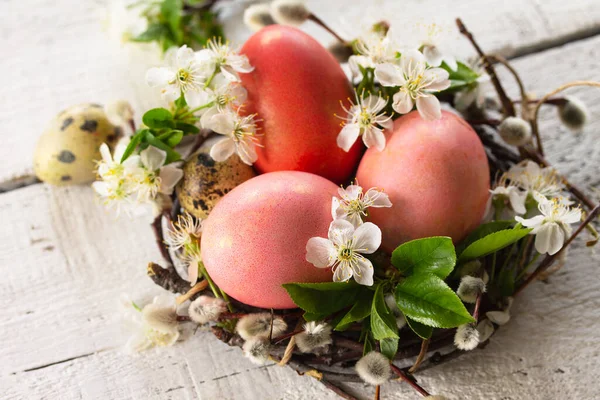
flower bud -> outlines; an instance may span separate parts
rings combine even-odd
[[[375,386],[383,384],[388,381],[391,375],[391,369],[389,360],[382,354],[375,351],[371,351],[357,362],[355,367],[358,374],[364,381]]]
[[[465,324],[459,326],[455,334],[454,341],[457,348],[461,350],[472,350],[476,348],[479,343],[479,333],[475,326],[471,324]]]
[[[267,338],[271,333],[271,320],[272,322],[272,337],[276,337],[284,333],[287,328],[287,325],[284,320],[279,317],[273,317],[273,321],[270,313],[258,313],[256,314],[249,314],[241,318],[236,325],[236,329],[239,335],[245,340],[249,340],[253,338]]]
[[[271,14],[275,22],[285,25],[298,26],[305,22],[310,17],[311,13],[306,7],[303,1],[293,0],[274,0],[271,6]]]
[[[269,358],[270,345],[266,338],[252,338],[245,342],[242,348],[245,356],[253,363],[259,365],[263,365],[268,362]]]
[[[246,26],[247,26],[254,31],[258,31],[263,28],[269,25],[276,24],[271,14],[270,8],[271,8],[269,4],[255,4],[248,7],[244,12],[243,20]]]
[[[457,290],[457,294],[463,302],[468,303],[475,303],[478,295],[486,290],[485,284],[481,278],[466,275],[462,278]]]
[[[558,113],[560,119],[565,126],[573,131],[577,131],[583,128],[588,119],[588,111],[586,105],[576,97],[570,96],[565,97],[566,101],[558,106]]]
[[[346,63],[349,59],[354,53],[352,46],[348,44],[337,41],[328,48],[328,49],[331,54],[337,59],[339,63]]]
[[[325,323],[319,323],[312,321],[305,324],[304,327],[305,331],[299,334],[295,335],[296,344],[301,352],[306,353],[312,352],[314,350],[332,343],[331,334],[332,327]]]
[[[205,324],[211,321],[216,321],[221,314],[226,311],[227,306],[224,300],[206,296],[200,296],[190,304],[188,311],[191,320],[199,324]]]
[[[532,134],[530,124],[526,121],[517,117],[508,117],[502,121],[498,128],[499,133],[502,138],[507,144],[515,146],[522,146],[528,143],[531,139]]]
[[[379,34],[380,36],[385,37],[390,29],[390,25],[387,21],[383,20],[373,24],[371,28],[372,32]]]

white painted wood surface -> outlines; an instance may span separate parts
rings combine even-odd
[[[139,296],[158,291],[144,274],[147,261],[160,259],[145,220],[115,219],[96,203],[89,187],[53,188],[39,184],[0,195],[0,302],[4,307],[4,317],[0,321],[0,386],[3,398],[12,399],[316,399],[336,398],[311,378],[299,377],[291,370],[275,366],[257,367],[246,361],[237,349],[228,348],[204,331],[171,349],[128,356],[120,350],[127,337],[121,334],[117,303],[121,291]],[[569,265],[546,284],[538,283],[515,303],[513,321],[494,336],[489,346],[419,375],[425,388],[453,399],[597,399],[600,364],[600,283],[596,271],[600,258],[578,243],[571,253]],[[6,78],[0,114],[4,143],[0,148],[0,180],[29,173],[33,146],[45,123],[61,108],[79,102],[128,98],[140,109],[147,103],[139,84],[130,82],[131,73],[126,53],[105,38],[97,18],[103,3],[38,0],[24,2],[10,0],[0,17],[1,47],[7,56],[0,59],[0,70]],[[509,54],[524,52],[543,43],[587,34],[599,28],[600,11],[592,1],[567,2],[551,1],[465,1],[460,6],[418,1],[369,1],[371,18],[378,13],[397,23],[418,14],[448,21],[460,14],[487,49],[504,49]],[[574,90],[590,106],[592,123],[576,137],[557,124],[553,109],[544,110],[542,128],[550,160],[582,186],[600,186],[600,105],[600,91]],[[518,59],[514,63],[531,91],[542,94],[567,81],[577,79],[600,79],[600,36]],[[354,23],[368,6],[348,7],[342,1],[308,2],[325,20],[337,22],[340,15]],[[384,398],[418,398],[404,384],[395,382],[383,388]],[[351,384],[352,391],[368,399],[371,388]],[[233,36],[241,39],[245,33],[230,28]],[[507,85],[516,97],[515,85],[507,77]],[[462,43],[457,51],[464,52],[468,46]],[[320,32],[317,36],[327,42],[329,38]]]

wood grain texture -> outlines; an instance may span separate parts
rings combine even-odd
[[[145,276],[146,262],[160,259],[145,219],[116,219],[95,202],[91,190],[85,187],[53,188],[39,184],[0,195],[0,277],[0,303],[6,307],[0,323],[0,384],[3,399],[64,399],[331,399],[336,398],[311,378],[300,377],[288,368],[252,366],[237,349],[229,348],[204,331],[170,349],[129,356],[120,351],[126,340],[119,320],[117,300],[122,291],[142,297],[159,291]],[[592,399],[597,397],[597,372],[600,368],[600,281],[595,277],[600,258],[578,242],[571,252],[568,266],[549,280],[551,284],[535,283],[513,306],[513,320],[493,337],[490,346],[418,375],[423,387],[453,399],[532,399],[565,398]],[[8,2],[9,14],[1,13],[2,49],[12,56],[0,59],[0,70],[15,77],[6,88],[0,113],[6,143],[0,149],[0,179],[29,172],[33,145],[44,124],[62,107],[78,102],[126,97],[140,107],[148,101],[139,85],[131,85],[126,55],[100,33],[97,10],[103,4],[42,1]],[[494,2],[495,12],[490,14],[488,2],[464,2],[465,11],[435,3],[436,14],[450,19],[459,12],[486,48],[534,49],[542,40],[552,40],[598,28],[599,12],[591,1],[559,2]],[[572,90],[589,105],[592,123],[580,135],[573,135],[558,124],[554,108],[543,109],[541,128],[550,161],[582,187],[600,186],[600,147],[597,140],[600,129],[600,91],[580,89]],[[600,79],[599,37],[514,60],[529,89],[541,95],[559,85],[573,79]],[[341,6],[342,2],[313,2],[308,2],[324,20],[357,17],[361,9]],[[375,10],[400,21],[413,15],[393,2],[375,2]],[[383,398],[419,398],[405,384],[393,382],[382,389]],[[348,386],[362,398],[372,398],[372,388],[357,384]],[[415,1],[413,12],[432,10],[433,1]],[[515,86],[505,73],[501,73],[513,97],[518,94]]]

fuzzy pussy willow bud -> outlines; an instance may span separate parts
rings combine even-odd
[[[502,138],[507,144],[515,146],[522,146],[530,142],[532,134],[530,124],[526,121],[517,117],[508,117],[502,121],[498,128],[498,132]]]
[[[384,384],[391,377],[391,369],[389,361],[384,355],[378,352],[372,351],[360,359],[356,364],[356,370],[359,376],[366,382],[375,386]]]
[[[582,101],[575,97],[567,95],[565,103],[558,106],[558,112],[561,122],[567,127],[573,131],[579,131],[584,127],[588,119],[588,111],[586,105]]]
[[[285,25],[298,26],[305,22],[309,18],[311,14],[305,5],[303,1],[293,0],[274,0],[271,6],[271,14],[276,23]]]
[[[250,6],[245,10],[243,20],[246,26],[248,26],[252,31],[257,31],[269,25],[275,24],[275,20],[273,18],[271,14],[271,8],[269,4],[256,4]]]

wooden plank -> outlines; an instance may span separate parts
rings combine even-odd
[[[32,173],[32,157],[35,143],[50,119],[62,109],[75,104],[92,101],[102,103],[121,98],[130,100],[138,112],[159,104],[157,98],[144,84],[145,66],[153,64],[153,57],[129,52],[110,40],[102,28],[100,21],[109,0],[79,2],[76,8],[68,1],[36,0],[27,2],[11,0],[5,6],[9,11],[0,15],[0,24],[3,28],[3,51],[11,56],[0,58],[0,69],[12,76],[10,84],[4,86],[4,94],[0,100],[0,125],[5,133],[0,155],[3,167],[0,171],[0,182],[20,176]],[[472,0],[461,2],[460,8],[453,2],[441,2],[433,0],[374,1],[348,7],[346,0],[319,1],[313,0],[306,2],[312,10],[336,29],[346,32],[349,37],[354,36],[370,22],[387,18],[394,26],[410,28],[417,23],[436,21],[447,33],[448,46],[461,55],[472,55],[472,50],[465,40],[459,39],[453,23],[454,17],[461,16],[476,35],[485,49],[510,55],[534,49],[542,43],[547,46],[574,36],[591,34],[600,28],[600,10],[592,0],[581,0],[566,2],[555,0],[541,4],[535,0],[510,0],[499,2]],[[241,6],[225,12],[234,17],[227,22],[227,33],[234,43],[241,43],[250,33],[241,22]],[[332,38],[318,27],[307,23],[303,28],[324,43],[331,43]],[[399,32],[401,42],[409,34],[404,29]]]

